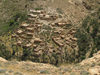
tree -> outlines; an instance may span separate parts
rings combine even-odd
[[[30,55],[30,51],[26,49],[23,49],[23,53],[22,60],[27,60],[28,59]]]
[[[14,20],[10,20],[8,23],[9,27],[10,27],[14,24]]]
[[[0,56],[8,60],[9,59],[11,59],[11,51],[7,50],[5,45],[3,44],[1,45],[0,43]]]

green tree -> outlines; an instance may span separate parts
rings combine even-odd
[[[14,20],[10,20],[8,23],[9,27],[10,27],[14,24]]]
[[[2,57],[8,60],[9,59],[11,59],[11,51],[7,50],[5,45],[4,44],[0,44],[0,57]]]
[[[29,59],[30,53],[30,51],[26,49],[23,49],[23,53],[22,60],[25,60]]]

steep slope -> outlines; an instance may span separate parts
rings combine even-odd
[[[100,58],[100,51],[96,52],[98,53],[95,53],[93,57],[88,59],[83,60],[82,62],[78,64],[74,64],[70,65],[69,64],[65,64],[59,67],[54,66],[49,64],[39,63],[32,62],[30,61],[25,61],[27,62],[23,61],[19,61],[21,62],[15,61],[8,61],[0,57],[0,74],[3,75],[56,75],[54,74],[59,75],[98,75],[100,74],[99,70],[100,72],[100,60],[99,62]]]

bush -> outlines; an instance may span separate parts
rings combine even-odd
[[[23,53],[22,60],[25,60],[29,59],[30,53],[30,51],[26,49],[23,49]]]
[[[15,15],[13,16],[15,23],[18,19],[22,14],[20,13],[15,13]]]
[[[88,26],[87,30],[88,34],[90,30],[90,26]]]
[[[77,75],[75,73],[71,73],[70,75]]]
[[[0,43],[0,57],[2,57],[8,60],[9,59],[11,59],[11,52],[6,49],[6,45],[5,47],[3,43],[2,46]]]
[[[77,37],[78,39],[77,43],[79,48],[78,53],[79,55],[77,57],[78,61],[82,60],[81,61],[86,58],[85,57],[86,54],[89,50],[89,45],[91,40],[89,36],[89,35],[86,34],[84,30],[82,30],[78,29],[76,34],[75,35],[76,39]]]
[[[99,14],[99,18],[100,20],[100,16]]]
[[[89,75],[89,72],[85,71],[81,71],[80,74],[81,75]]]
[[[81,56],[81,60],[84,60],[85,58],[85,56]]]
[[[43,10],[43,8],[35,8],[35,10]]]
[[[6,71],[7,70],[1,69],[0,68],[0,73],[5,73]]]
[[[14,24],[14,20],[10,20],[8,23],[9,27],[10,27]]]
[[[62,10],[59,8],[56,9],[58,13],[63,14]]]
[[[40,73],[49,73],[49,71],[47,70],[40,70]]]
[[[100,63],[96,64],[99,66],[100,66]]]
[[[59,15],[59,18],[62,18],[62,15]]]
[[[82,25],[85,29],[86,28],[88,23],[91,18],[88,16],[83,20]]]
[[[92,50],[89,57],[92,57],[94,52],[94,50]]]

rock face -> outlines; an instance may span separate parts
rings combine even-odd
[[[92,75],[99,75],[100,73],[100,51],[96,52],[98,53],[93,54],[93,57],[83,60],[80,64],[80,65],[84,65],[82,66],[89,64],[90,66],[88,70],[88,72]]]
[[[93,55],[94,56],[90,58],[82,61],[80,64],[83,65],[87,64],[88,62],[88,64],[95,63],[100,61],[100,51],[99,51]]]
[[[1,61],[6,62],[8,60],[3,59],[5,58],[0,57],[0,63]]]
[[[100,70],[96,68],[90,68],[89,71],[90,74],[93,75],[99,75],[100,73],[99,72]]]

